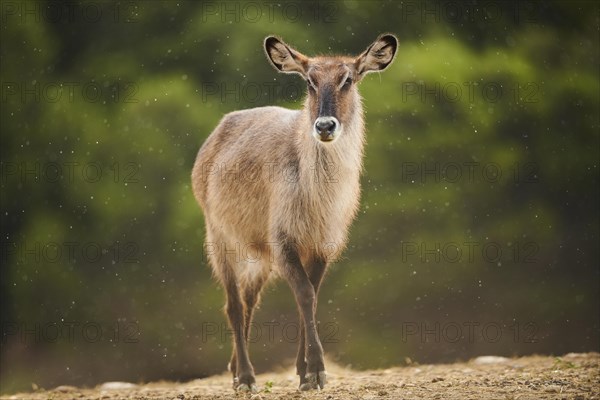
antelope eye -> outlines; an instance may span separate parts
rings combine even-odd
[[[352,79],[353,78],[349,77],[345,80],[344,85],[344,86],[348,86],[352,84]]]
[[[314,89],[316,88],[312,81],[309,79],[306,80],[306,81],[309,87]]]

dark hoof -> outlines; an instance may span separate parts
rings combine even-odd
[[[258,393],[258,388],[255,382],[255,377],[252,375],[246,375],[241,377],[235,377],[233,380],[233,389],[238,392],[245,392]]]
[[[321,371],[317,373],[307,373],[304,380],[300,383],[299,390],[301,391],[305,391],[319,389],[323,389],[326,383],[326,371]]]
[[[245,383],[241,383],[243,384],[239,384],[236,389],[237,392],[249,392],[254,394],[259,392],[257,385],[254,383],[253,383],[249,385]]]

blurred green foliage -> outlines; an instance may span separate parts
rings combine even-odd
[[[401,364],[408,357],[419,362],[453,361],[481,354],[509,355],[598,350],[599,332],[598,226],[599,84],[598,5],[590,2],[426,2],[367,1],[271,3],[168,1],[136,2],[72,2],[2,1],[1,37],[2,266],[1,270],[2,330],[1,391],[10,392],[37,385],[92,384],[107,380],[190,379],[223,371],[230,353],[229,336],[223,330],[223,292],[213,281],[203,253],[204,220],[191,192],[189,175],[197,150],[225,112],[272,104],[300,108],[305,84],[297,76],[277,75],[263,55],[262,39],[275,33],[307,55],[326,53],[359,54],[380,32],[393,32],[401,39],[398,56],[388,72],[368,76],[360,87],[365,103],[368,136],[361,211],[354,225],[348,250],[327,276],[320,295],[319,315],[326,354],[339,362],[363,369]],[[257,372],[279,365],[290,365],[295,353],[293,328],[285,335],[282,328],[296,322],[295,306],[285,283],[267,288],[256,317],[257,339],[250,349]],[[54,338],[57,325],[64,333]]]

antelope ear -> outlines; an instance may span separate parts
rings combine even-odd
[[[308,57],[295,50],[278,38],[274,36],[268,36],[264,42],[264,49],[268,59],[277,70],[284,73],[295,73],[299,74],[305,78],[307,77],[308,61]]]
[[[393,34],[382,34],[360,55],[355,59],[355,65],[358,76],[361,78],[368,73],[374,71],[381,71],[387,68],[393,61],[398,47],[398,40]]]

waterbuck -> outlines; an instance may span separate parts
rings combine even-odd
[[[346,244],[349,227],[358,210],[364,141],[363,111],[357,85],[368,72],[384,70],[393,61],[398,45],[396,37],[390,34],[382,34],[358,57],[336,56],[307,57],[274,36],[266,37],[263,48],[272,65],[280,72],[298,74],[306,80],[308,93],[301,111],[269,106],[237,111],[225,115],[200,149],[192,173],[193,192],[204,213],[207,231],[205,249],[214,273],[226,291],[226,313],[233,332],[233,352],[229,366],[233,376],[234,390],[256,391],[254,370],[249,358],[247,340],[253,313],[264,284],[273,275],[282,276],[292,289],[299,310],[300,334],[296,366],[300,381],[299,390],[323,388],[326,382],[322,345],[317,333],[316,312],[318,290],[328,264],[338,256]]]

